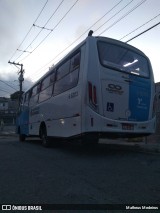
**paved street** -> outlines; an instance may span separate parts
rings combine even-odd
[[[23,143],[19,142],[17,137],[0,136],[0,169],[1,173],[0,178],[0,203],[16,203],[29,204],[31,203],[62,204],[118,204],[134,203],[140,204],[144,203],[149,204],[160,204],[160,154],[150,154],[133,151],[125,146],[121,146],[106,144],[100,144],[94,148],[86,148],[77,143],[71,143],[61,142],[57,148],[52,147],[49,149],[42,147],[39,140],[28,140]]]

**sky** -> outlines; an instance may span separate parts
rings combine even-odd
[[[18,74],[20,66],[16,66],[8,63],[9,60],[16,63],[23,64],[25,72],[24,76],[23,91],[28,88],[45,73],[52,65],[57,63],[60,59],[79,43],[86,38],[90,29],[94,31],[93,36],[103,36],[113,38],[125,42],[159,22],[160,22],[160,0],[72,0],[0,0],[0,86],[0,96],[7,97],[19,89]],[[159,62],[160,56],[160,24],[151,30],[136,38],[128,43],[143,51],[149,58],[151,62],[154,74],[155,82],[160,82],[160,66]]]

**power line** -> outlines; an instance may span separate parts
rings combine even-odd
[[[11,86],[7,83],[2,80],[0,80],[0,82],[4,83],[4,84],[13,89],[16,91],[18,90],[16,89],[15,88]]]
[[[3,81],[6,82],[15,87],[16,90],[16,87],[20,86],[15,82],[19,80],[13,80],[11,81]]]
[[[41,29],[41,31],[40,32],[45,29],[46,30],[52,31],[53,30],[45,27],[46,26],[40,27],[42,26],[36,25],[34,24],[33,26]],[[28,48],[27,46],[26,50]],[[38,35],[40,34],[39,32]],[[38,37],[37,35],[36,38]],[[35,39],[34,38],[34,40],[35,40]],[[30,46],[30,45],[29,44],[29,46]]]
[[[22,55],[21,53],[15,60],[16,62],[23,54],[23,53],[27,52],[31,54],[33,51],[29,52],[31,51],[27,51],[27,50],[33,43],[38,37],[45,28],[45,30],[54,31],[51,29],[46,28],[46,26],[48,23],[58,10],[64,1],[65,0],[62,0],[58,6],[47,21],[44,25],[45,26],[41,27],[35,24],[35,21],[33,25],[33,26],[41,29],[31,42],[25,49],[25,50],[22,51]]]
[[[46,6],[48,2],[48,0],[47,0],[44,5],[37,17],[35,21],[34,20],[34,25],[38,19]]]
[[[159,16],[160,16],[160,14],[158,14],[158,15],[154,17],[140,26],[133,30],[129,33],[124,36],[119,40],[121,40],[131,34],[144,26],[155,19]]]
[[[64,52],[69,48],[76,42],[84,35],[95,25],[107,15],[114,9],[123,1],[125,0],[121,0],[116,4],[108,11],[102,16],[93,24],[88,28],[86,28],[88,29],[84,31],[86,32],[84,32],[76,39],[64,49],[53,59],[47,63],[42,67],[38,70],[41,70],[48,65],[60,55]]]
[[[114,22],[109,28],[111,27],[118,22],[123,18],[126,16],[138,7],[147,0],[143,0],[135,6],[128,12],[119,19],[117,20],[119,21]],[[113,18],[123,10],[130,4],[134,1],[132,0],[128,3],[121,9],[117,12],[109,19],[98,28],[94,31],[96,31]],[[80,37],[83,37],[81,36],[85,34],[84,33],[79,37],[73,42],[63,50],[53,59],[45,65],[42,67],[44,67],[50,63],[54,60],[65,51],[78,40],[79,40]],[[103,15],[100,19],[93,24],[89,29],[95,25],[98,21],[102,19],[105,15]],[[112,8],[109,12],[117,6],[121,1],[119,3]],[[103,32],[100,34],[101,35]],[[85,32],[86,34],[86,31]]]
[[[0,91],[2,91],[10,95],[11,93],[3,89],[0,89]]]
[[[158,22],[158,23],[154,25],[146,30],[135,36],[127,41],[125,42],[127,43],[136,38],[143,34],[152,29],[160,24],[160,22]]]
[[[65,14],[60,20],[54,27],[51,32],[49,32],[39,44],[33,49],[31,53],[32,53],[44,42],[47,38],[58,26],[62,21],[68,14],[77,3],[79,0],[76,0],[75,2]],[[28,55],[19,61],[22,61],[27,58],[30,54]]]
[[[85,32],[78,37],[71,45],[77,41],[78,40],[91,29],[92,29],[92,27],[98,23],[100,21],[114,9],[123,1],[125,0],[121,0],[108,11],[100,18],[93,24],[88,28],[87,27],[87,31],[86,29]]]
[[[154,25],[146,30],[135,36],[127,41],[125,42],[127,43],[132,40],[138,37],[143,34],[152,29],[160,24],[160,22],[158,22],[158,23]],[[68,45],[68,47],[58,54],[56,57],[58,56],[69,47]],[[44,67],[50,63],[52,63],[50,62],[54,60],[52,60],[48,63],[44,66]],[[43,68],[42,66],[41,70]],[[159,16],[159,15],[158,14],[158,16]],[[157,16],[156,15],[156,17],[157,17]],[[152,18],[152,20],[153,20],[153,19]],[[148,22],[147,21],[147,23],[148,23]]]
[[[135,6],[129,11],[125,14],[112,24],[100,33],[99,35],[103,34],[105,32],[116,24],[127,16],[141,5],[148,0],[143,0]]]
[[[48,2],[48,0],[47,0],[41,10],[34,22],[32,26],[31,26],[29,30],[20,44],[10,59],[11,60],[17,51],[17,49],[18,51],[20,47],[24,42],[31,31],[33,27],[33,26],[36,22],[40,16],[46,6]]]
[[[121,9],[117,12],[110,18],[106,21],[99,27],[93,32],[96,32],[97,31],[108,22],[122,11],[134,1],[135,0],[132,0],[128,3]]]
[[[143,0],[135,6],[129,11],[119,19],[116,21],[111,25],[108,27],[111,28],[113,26],[128,15],[142,4],[147,0]],[[82,35],[77,38],[77,39],[64,49],[53,59],[46,64],[41,68],[39,69],[41,70],[46,66],[49,64],[60,55],[70,47],[78,40],[80,40],[78,39],[84,35],[84,32]],[[112,17],[112,18],[118,14],[119,12],[123,10],[123,8],[125,8],[128,4],[124,7],[113,16]],[[105,15],[103,16],[98,20],[95,22],[95,24],[99,22],[98,21],[102,19]],[[123,1],[120,1],[117,5],[121,2]],[[91,27],[95,25],[93,23],[93,25]],[[107,29],[109,28],[105,29],[105,32]],[[132,2],[131,0],[130,4]],[[97,31],[99,29],[98,27]],[[101,35],[103,32],[100,34]],[[23,58],[22,60],[24,60]],[[86,34],[86,31],[85,32]]]

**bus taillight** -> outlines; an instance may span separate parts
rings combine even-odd
[[[96,106],[97,104],[97,99],[96,86],[93,86],[93,101]]]
[[[88,88],[89,102],[94,108],[95,109],[97,109],[97,92],[96,87],[94,84],[93,86],[91,82],[88,82]]]
[[[89,99],[89,103],[91,100],[91,103],[93,98],[92,93],[92,86],[91,82],[88,82],[88,89]]]

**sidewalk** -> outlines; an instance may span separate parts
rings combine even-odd
[[[12,136],[16,135],[15,131],[16,127],[14,126],[4,126],[3,129],[0,129],[0,136]]]
[[[101,139],[100,142],[103,143],[112,145],[113,144],[119,146],[124,146],[129,149],[134,149],[135,151],[139,151],[152,153],[156,153],[160,154],[160,135],[152,135],[145,138],[141,138],[141,140],[131,139],[119,139],[115,140],[107,139]]]

